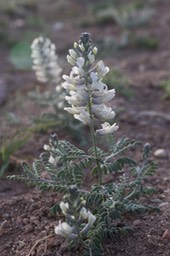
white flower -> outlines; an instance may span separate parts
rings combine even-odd
[[[65,107],[64,110],[65,110],[72,114],[78,114],[87,108],[83,107],[77,107],[71,106],[73,107]]]
[[[81,51],[85,51],[85,49],[83,45],[84,44],[79,44],[78,46],[80,47]]]
[[[95,105],[93,103],[92,107],[92,111],[95,117],[101,120],[105,120],[112,119],[115,117],[115,113],[112,109],[111,107],[107,107],[105,104]]]
[[[93,94],[93,103],[96,104],[106,103],[110,101],[115,95],[115,89],[111,89],[113,90],[103,91],[104,92],[97,91],[93,91],[92,96]]]
[[[62,83],[62,86],[68,91],[76,91],[76,85],[79,86],[84,84],[84,78],[81,77],[84,73],[83,69],[77,67],[73,67],[71,71],[69,76],[65,75],[63,75],[63,79],[66,81]]]
[[[71,90],[72,91],[76,90],[74,89],[76,88],[74,84],[71,84],[67,82],[63,82],[62,85],[63,88],[69,91]]]
[[[57,166],[58,160],[59,162],[60,157],[56,157],[54,158],[51,154],[48,161],[48,162],[55,166]]]
[[[83,235],[84,235],[89,231],[96,220],[96,218],[89,210],[87,214],[88,214],[88,222],[84,228],[79,232]]]
[[[109,68],[104,65],[103,61],[99,61],[97,64],[97,66],[96,66],[99,79],[101,79],[109,72]]]
[[[81,114],[74,114],[75,119],[78,119],[79,120],[86,125],[89,125],[91,121],[90,115],[89,112],[85,111],[87,110],[83,110],[79,113]]]
[[[89,210],[88,213],[88,223],[90,227],[93,225],[96,219],[96,218]]]
[[[95,92],[100,93],[102,93],[107,92],[108,88],[107,85],[100,81],[92,81],[91,88],[93,91],[94,89],[94,95],[95,93]]]
[[[94,54],[91,52],[88,54],[88,58],[91,65],[95,60]]]
[[[72,49],[70,49],[69,52],[70,56],[74,59],[76,60],[77,58],[78,57],[76,52]]]
[[[61,202],[60,205],[60,207],[64,215],[65,214],[66,215],[69,208],[69,204],[66,202],[67,203]]]
[[[66,56],[68,63],[70,63],[73,67],[76,63],[76,61],[69,55]]]
[[[98,77],[96,72],[92,72],[91,71],[90,76],[92,80],[92,84],[93,83],[97,82],[98,78]]]
[[[93,54],[95,54],[96,55],[98,51],[97,47],[94,47],[93,50]]]
[[[74,45],[73,43],[75,50],[78,46],[77,42],[74,42]]]
[[[70,95],[72,96],[66,96],[65,98],[67,102],[71,105],[76,106],[80,106],[78,107],[84,106],[86,105],[88,100],[88,96],[87,92],[84,91],[86,90],[80,90],[76,92],[74,91],[70,91]]]
[[[71,71],[70,73],[70,77],[77,79],[81,79],[79,78],[82,77],[85,73],[83,69],[76,66],[74,66]]]
[[[82,207],[79,214],[82,219],[87,219],[88,217],[88,212],[86,208],[84,207]]]
[[[117,130],[119,128],[116,124],[115,122],[113,125],[111,125],[107,122],[106,122],[102,124],[101,123],[102,129],[96,130],[96,134],[103,135],[110,134]]]
[[[71,234],[72,236],[73,231],[73,227],[72,227],[66,222],[61,223],[61,221],[59,221],[59,225],[55,227],[55,233],[58,235],[60,235],[64,237],[64,238],[68,238]]]
[[[84,60],[85,61],[83,57],[78,57],[76,63],[79,68],[82,68],[84,64]]]
[[[72,76],[63,75],[63,79],[69,84],[74,85],[78,84],[77,83],[76,79]]]

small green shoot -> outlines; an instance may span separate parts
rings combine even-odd
[[[12,155],[13,156],[17,150],[19,150],[28,140],[30,136],[27,133],[17,132],[14,136],[12,140],[10,136],[9,135],[9,139],[6,134],[6,137],[5,135],[1,135],[0,148],[0,176],[1,178],[6,170],[7,170],[10,163],[10,159]]]

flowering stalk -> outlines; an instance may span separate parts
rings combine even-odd
[[[109,120],[114,118],[115,114],[111,107],[107,107],[106,105],[115,95],[115,89],[109,90],[108,89],[107,85],[102,82],[102,80],[107,73],[109,72],[109,68],[104,65],[103,61],[99,61],[96,65],[93,65],[97,52],[97,48],[92,46],[91,42],[90,33],[83,33],[80,38],[79,42],[74,44],[74,50],[70,48],[67,58],[68,62],[73,66],[70,76],[63,75],[64,81],[63,86],[67,91],[71,95],[66,97],[67,102],[72,106],[64,109],[74,115],[74,117],[90,127],[92,141],[95,155],[99,181],[98,182],[100,186],[102,182],[102,170],[99,163],[98,159],[96,139],[96,135],[106,135],[112,133],[118,129],[118,125],[117,127],[116,124],[110,125]],[[96,126],[101,123],[102,129],[97,129],[96,131]]]
[[[78,189],[76,185],[71,185],[68,190],[68,194],[66,194],[64,198],[65,202],[61,202],[60,205],[61,210],[63,214],[64,214],[66,218],[66,222],[61,223],[61,221],[60,221],[58,226],[55,227],[55,233],[62,236],[68,240],[68,241],[72,241],[78,239],[80,243],[83,243],[83,237],[86,237],[89,231],[92,227],[96,219],[96,217],[89,211],[85,208],[85,203],[86,203],[80,196],[79,190]]]
[[[44,38],[40,36],[34,39],[31,46],[32,53],[31,55],[33,63],[32,67],[36,74],[37,80],[43,83],[47,83],[48,82],[52,83],[59,84],[59,83],[61,79],[61,74],[62,70],[58,64],[58,57],[56,53],[56,46],[48,38]]]
[[[48,105],[53,107],[58,116],[60,115],[62,120],[62,114],[58,113],[64,108],[66,102],[65,101],[65,93],[62,86],[61,85],[61,75],[62,69],[59,65],[58,60],[58,56],[56,53],[56,47],[54,43],[52,43],[50,39],[39,36],[33,40],[31,47],[32,53],[31,55],[32,59],[32,64],[33,62],[32,68],[35,72],[37,80],[42,83],[46,83],[54,85],[56,88],[55,94],[54,92],[47,91],[46,90],[44,94],[34,93],[30,93],[30,96],[35,99],[39,100],[40,104],[44,105]]]

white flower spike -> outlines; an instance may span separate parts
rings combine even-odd
[[[95,56],[97,52],[97,48],[92,46],[90,36],[91,35],[87,33],[83,33],[78,43],[74,43],[75,50],[71,49],[69,51],[69,55],[67,57],[68,62],[73,66],[69,76],[64,75],[63,78],[65,80],[62,85],[66,90],[69,95],[65,97],[66,100],[71,106],[64,109],[75,116],[73,117],[78,120],[87,125],[98,123],[95,121],[101,122],[110,120],[115,117],[115,113],[111,107],[107,107],[105,104],[112,100],[115,95],[115,89],[108,90],[108,88],[106,84],[101,81],[108,72],[109,72],[109,68],[104,65],[103,61],[99,61],[94,67],[93,64],[95,60]],[[105,125],[103,129],[99,130],[98,134],[110,132],[114,128],[105,131]],[[117,129],[114,127],[115,131]]]
[[[57,86],[60,81],[60,77],[62,70],[59,66],[58,63],[58,57],[56,54],[56,47],[48,38],[38,37],[33,40],[31,47],[32,52],[31,57],[32,57],[33,65],[32,67],[36,74],[37,80],[43,83],[55,83]]]

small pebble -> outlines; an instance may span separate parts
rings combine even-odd
[[[170,240],[170,230],[168,229],[167,228],[162,236],[163,239]]]
[[[167,157],[167,151],[164,149],[160,149],[162,148],[155,150],[154,155],[154,156],[158,158],[162,158]]]
[[[29,219],[27,218],[25,218],[21,221],[26,225],[29,223]]]
[[[133,225],[136,226],[140,225],[141,223],[141,221],[139,220],[135,220],[134,222],[133,220]]]
[[[58,242],[56,238],[57,237],[52,237],[48,239],[48,246],[51,247],[56,247]]]
[[[25,226],[24,234],[30,233],[30,232],[34,231],[34,226],[31,224],[29,224]]]

